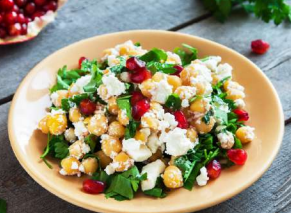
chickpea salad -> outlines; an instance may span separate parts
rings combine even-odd
[[[107,198],[113,198],[119,201],[133,199],[137,191],[142,191],[145,195],[162,198],[171,190],[183,187],[191,191],[194,185],[204,186],[211,180],[218,178],[223,168],[235,165],[244,165],[247,159],[247,153],[242,147],[255,139],[254,128],[244,124],[250,117],[245,109],[245,99],[244,87],[232,79],[232,67],[226,63],[222,63],[220,56],[197,57],[197,49],[186,44],[176,48],[172,52],[156,48],[149,50],[143,49],[140,43],[127,42],[105,50],[102,58],[98,60],[81,57],[77,68],[69,70],[66,65],[58,70],[56,84],[50,88],[50,97],[52,104],[44,118],[39,121],[38,127],[47,137],[47,144],[41,157],[48,167],[52,168],[46,157],[50,156],[60,160],[59,175],[70,176],[87,176],[83,183],[83,191],[92,194],[104,193]]]

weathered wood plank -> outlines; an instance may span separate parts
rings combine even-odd
[[[89,212],[66,202],[49,193],[29,177],[29,176],[22,168],[14,155],[9,143],[7,132],[7,115],[10,103],[0,106],[0,147],[1,145],[0,154],[0,198],[5,199],[8,203],[8,213],[16,213],[20,212],[27,213],[36,213],[41,212],[45,213],[58,212],[66,213]],[[290,169],[291,159],[290,160],[291,145],[290,141],[291,137],[291,125],[287,125],[282,147],[276,159],[269,170],[265,173],[263,177],[252,186],[240,194],[229,200],[221,204],[205,210],[201,211],[201,213],[215,212],[219,213],[230,212],[260,212],[269,213],[283,210],[286,212],[291,211],[290,197],[291,191],[290,186],[290,182],[291,173]]]
[[[258,65],[272,81],[277,90],[282,102],[286,119],[291,117],[291,97],[290,88],[291,74],[290,70],[291,60],[291,25],[288,23],[276,26],[271,23],[267,24],[253,17],[244,15],[240,13],[238,13],[231,16],[231,17],[226,23],[222,24],[211,18],[206,19],[200,22],[183,29],[180,32],[186,33],[203,37],[225,45],[241,53]],[[250,45],[251,41],[256,39],[262,39],[268,41],[271,46],[270,50],[264,55],[256,55],[250,52]]]
[[[185,1],[173,0],[168,0],[158,1],[154,0],[142,1],[135,0],[131,1],[103,0],[102,1],[88,0],[70,0],[60,11],[56,21],[48,26],[37,38],[29,42],[6,47],[0,46],[0,74],[6,78],[0,78],[0,99],[8,96],[14,93],[20,82],[26,74],[34,65],[53,52],[61,48],[79,40],[101,34],[119,31],[138,29],[169,29],[188,21],[196,18],[206,13],[200,1],[184,0]]]

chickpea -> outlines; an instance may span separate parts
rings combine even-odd
[[[254,132],[254,128],[248,126],[244,126],[237,129],[236,133],[236,137],[244,144],[251,142],[254,138],[255,136]]]
[[[167,77],[166,76],[165,74],[160,72],[157,72],[152,76],[152,80],[156,82],[159,82]]]
[[[108,128],[108,120],[104,113],[98,113],[91,117],[91,118],[87,128],[90,133],[96,135],[96,136],[100,136],[106,132]]]
[[[219,81],[220,80],[216,74],[214,73],[212,73],[211,77],[212,75],[212,85],[216,85]]]
[[[159,149],[157,149],[156,153],[153,154],[148,160],[149,162],[153,162],[157,160],[157,159],[161,159],[162,157],[162,151]]]
[[[174,92],[175,93],[182,99],[189,99],[193,97],[194,97],[194,96],[196,93],[196,89],[194,87],[188,86],[180,86],[176,88]]]
[[[118,107],[116,100],[117,98],[114,96],[108,99],[108,109],[109,113],[114,114],[112,115],[117,115],[118,113],[119,108]]]
[[[135,139],[138,140],[142,141],[142,142],[146,143],[150,134],[151,133],[149,128],[144,128],[139,130],[138,130],[135,135]]]
[[[91,119],[91,116],[87,117],[86,117],[83,122],[86,127],[87,127]]]
[[[182,173],[178,168],[178,167],[171,165],[166,168],[163,177],[165,186],[172,189],[182,187],[183,185],[183,180]]]
[[[98,166],[98,162],[96,158],[91,157],[89,158],[83,159],[81,164],[83,167],[83,172],[86,174],[91,175],[95,172],[97,171]]]
[[[194,83],[191,83],[191,87],[192,86],[196,88],[196,93],[197,95],[201,95],[205,94],[206,90],[206,83],[204,82],[198,82]]]
[[[125,133],[125,129],[124,127],[121,123],[117,121],[113,121],[112,124],[111,122],[108,128],[108,133],[111,137],[112,136],[119,138],[123,137]]]
[[[129,119],[125,110],[119,110],[118,113],[117,119],[121,124],[125,126],[129,124]]]
[[[79,169],[80,165],[80,163],[77,158],[71,157],[66,157],[68,158],[64,158],[61,162],[62,171],[61,169],[60,173],[62,174],[69,175],[79,175],[80,173]]]
[[[203,99],[197,99],[193,101],[190,106],[190,109],[192,112],[205,113],[207,112],[207,108],[209,107],[209,102],[207,100]]]
[[[133,160],[131,159],[130,158],[126,153],[122,152],[120,153],[116,156],[115,155],[114,162],[118,162],[118,166],[115,170],[118,172],[120,172],[128,170],[133,164]]]
[[[69,120],[74,123],[79,121],[82,116],[81,115],[79,108],[73,107],[74,108],[70,108],[69,113]]]
[[[188,67],[184,68],[180,74],[180,77],[182,81],[182,84],[186,86],[189,86],[191,82],[191,77],[195,77],[194,78],[199,74],[194,70],[193,66],[189,65]]]
[[[172,75],[171,75],[167,76],[167,78],[168,84],[172,85],[173,89],[172,91],[175,91],[178,87],[182,86],[182,81],[178,76]]]
[[[48,134],[49,132],[49,128],[47,124],[48,120],[50,116],[51,115],[47,115],[39,121],[38,127],[44,134]]]
[[[82,158],[84,155],[83,151],[82,153],[82,149],[83,143],[86,147],[85,143],[79,140],[73,143],[73,144],[69,146],[69,155],[78,159]]]
[[[107,135],[103,135],[105,136],[102,136],[101,144],[101,148],[102,150],[107,156],[112,158],[122,150],[122,145],[119,139],[115,137]]]
[[[155,111],[159,111],[163,110],[163,108],[161,104],[157,102],[153,101],[151,101],[150,104],[150,110]]]
[[[186,135],[190,140],[192,142],[196,142],[198,138],[198,134],[196,130],[194,129],[196,128],[191,127],[193,128],[188,128],[187,131]]]
[[[100,151],[99,151],[95,153],[99,159],[99,162],[102,169],[105,169],[107,165],[109,165],[112,161],[112,159],[106,155],[105,154],[101,149]]]
[[[215,123],[215,121],[214,117],[210,117],[210,119],[209,124],[207,124],[203,121],[201,117],[199,118],[194,122],[194,126],[199,133],[201,134],[205,134],[211,131]]]
[[[101,84],[98,88],[97,92],[101,99],[105,101],[108,99],[108,91],[105,85],[103,84]]]
[[[54,115],[49,116],[47,121],[47,125],[49,129],[49,132],[53,135],[59,135],[63,133],[66,130],[67,126],[67,119],[65,115],[63,114],[56,114]]]
[[[64,135],[66,140],[72,143],[75,141],[76,141],[76,136],[74,132],[74,129],[72,128],[70,128],[66,130]]]
[[[245,96],[244,92],[239,90],[233,89],[231,89],[227,91],[226,94],[227,94],[226,97],[228,99],[235,100],[239,99],[243,99]]]
[[[52,103],[57,107],[61,107],[61,103],[62,99],[69,97],[68,96],[68,91],[66,90],[59,90],[51,94]]]
[[[142,118],[141,116],[141,124],[142,128],[149,128],[153,130],[158,130],[159,122],[159,120],[157,118],[153,117],[147,117],[143,116]]]
[[[153,81],[152,79],[148,79],[148,80],[142,82],[140,86],[141,92],[145,97],[150,98],[152,97],[151,91],[154,89],[155,89],[156,85]]]

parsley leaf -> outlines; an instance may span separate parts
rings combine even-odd
[[[69,108],[71,108],[75,106],[79,106],[80,102],[83,100],[88,98],[89,97],[88,93],[81,93],[83,94],[74,95],[73,97],[69,98],[62,99],[61,103],[62,109],[63,110],[67,112],[71,109]]]
[[[86,136],[84,140],[86,144],[88,144],[92,153],[94,153],[95,147],[96,149],[97,141],[97,137],[95,135],[91,134],[87,136]]]
[[[153,48],[153,49],[141,56],[139,59],[145,62],[152,62],[150,61],[159,62],[165,62],[167,59],[167,54],[164,50],[156,48]]]
[[[124,57],[116,57],[120,60],[120,64],[114,66],[110,68],[110,71],[113,73],[118,74],[124,71],[126,71],[126,61]]]
[[[125,139],[129,139],[134,137],[136,133],[136,131],[140,124],[141,123],[133,120],[131,121],[128,122],[130,123],[126,126],[125,133]]]
[[[197,49],[187,44],[183,44],[181,45],[191,53],[188,53],[184,50],[178,47],[174,49],[174,53],[176,53],[181,59],[183,67],[184,66],[189,65],[193,60],[197,59],[197,55],[198,53]]]
[[[7,211],[7,205],[6,201],[0,198],[0,212],[2,213],[6,213]]]
[[[172,74],[176,72],[177,70],[174,68],[175,64],[160,63],[160,62],[151,61],[147,63],[147,69],[151,71],[153,75],[154,74],[157,72],[161,72],[167,74]]]
[[[102,83],[102,78],[103,74],[98,67],[98,64],[96,60],[92,60],[94,61],[86,61],[86,63],[82,64],[82,69],[84,65],[84,69],[89,70],[91,74],[91,78],[89,83],[83,87],[84,91],[89,93],[93,93],[97,91],[97,89]]]
[[[177,110],[181,108],[181,102],[182,102],[178,94],[173,93],[172,95],[171,93],[170,97],[169,95],[166,101],[165,106],[174,110]]]
[[[119,108],[119,109],[124,110],[126,111],[127,115],[127,116],[130,120],[132,119],[131,110],[131,105],[130,101],[131,95],[126,95],[128,96],[125,96],[117,98],[117,100],[116,101]]]
[[[163,179],[160,177],[158,177],[154,188],[152,189],[143,191],[144,194],[150,196],[159,198],[163,198],[167,196],[167,193],[166,195],[164,188],[165,190],[165,187],[163,183]]]

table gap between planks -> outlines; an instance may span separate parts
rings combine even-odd
[[[0,74],[5,77],[0,78],[0,139],[1,143],[0,156],[0,197],[5,199],[8,203],[8,213],[59,212],[65,213],[84,212],[90,212],[66,202],[49,193],[30,178],[17,161],[10,146],[7,130],[7,115],[13,95],[20,82],[34,65],[53,52],[73,42],[100,34],[133,29],[161,29],[181,32],[199,36],[221,43],[241,53],[258,65],[271,80],[278,92],[282,102],[285,116],[286,129],[282,147],[280,152],[270,169],[252,186],[243,192],[222,204],[200,211],[201,213],[216,212],[291,212],[291,181],[289,167],[291,160],[288,156],[291,150],[290,140],[291,136],[291,125],[287,125],[291,122],[291,100],[290,85],[291,75],[288,69],[291,64],[291,25],[285,23],[278,27],[272,24],[266,24],[250,16],[247,16],[239,11],[235,14],[224,24],[217,22],[203,7],[200,1],[194,0],[170,0],[156,1],[152,0],[144,1],[133,0],[129,1],[105,0],[101,1],[87,0],[70,0],[60,11],[56,21],[50,25],[35,39],[26,43],[9,46],[0,46]],[[259,38],[265,39],[271,43],[271,49],[267,54],[260,56],[250,53],[250,41]]]

